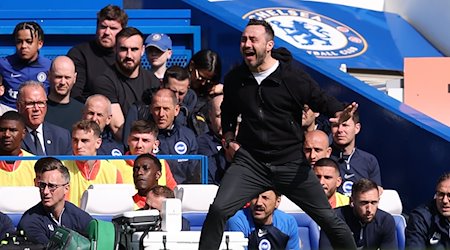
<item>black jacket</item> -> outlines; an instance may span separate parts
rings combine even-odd
[[[406,241],[406,249],[450,249],[450,224],[448,220],[438,212],[436,205],[436,201],[433,199],[429,204],[421,206],[415,209],[410,213],[407,226],[405,231]]]
[[[242,114],[242,121],[240,125],[237,141],[258,160],[275,164],[279,164],[303,158],[302,148],[303,138],[303,131],[301,127],[301,119],[303,104],[307,104],[315,111],[334,118],[335,112],[343,110],[343,105],[334,98],[327,95],[320,89],[317,83],[312,80],[308,74],[301,69],[301,65],[291,57],[285,50],[282,57],[274,51],[271,56],[278,59],[281,65],[259,85],[245,63],[235,68],[226,75],[224,83],[224,98],[221,108],[222,127],[223,133],[235,131],[238,114]]]

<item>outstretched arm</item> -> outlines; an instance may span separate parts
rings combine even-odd
[[[347,106],[344,110],[337,112],[336,113],[334,118],[330,118],[329,121],[332,123],[336,123],[340,124],[346,121],[351,118],[357,109],[358,108],[358,104],[356,102],[352,102],[351,104]]]

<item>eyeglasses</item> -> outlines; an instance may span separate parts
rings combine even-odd
[[[42,182],[38,182],[38,186],[41,191],[45,190],[46,187],[48,187],[49,191],[52,192],[53,192],[60,187],[62,187],[68,185],[68,183],[62,184],[61,185],[57,184],[48,183]]]
[[[450,200],[450,193],[440,192],[441,191],[436,191],[435,197],[440,200],[443,200],[445,196],[446,197],[447,197],[448,200]]]
[[[204,83],[208,84],[212,83],[212,80],[210,79],[205,78],[200,75],[198,70],[196,68],[195,70],[195,76],[197,81],[202,82],[206,82]]]
[[[35,107],[36,105],[38,108],[42,108],[46,107],[47,103],[47,101],[36,101],[34,102],[22,102],[27,109],[31,109]]]

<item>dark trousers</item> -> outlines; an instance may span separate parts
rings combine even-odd
[[[207,250],[218,249],[222,239],[225,224],[227,219],[232,216],[249,201],[256,196],[272,187],[274,187],[300,207],[325,231],[335,249],[357,249],[349,227],[340,219],[339,219],[331,208],[321,185],[310,167],[300,160],[283,164],[278,166],[265,163],[255,160],[245,149],[241,148],[235,154],[234,161],[225,174],[223,178],[214,202],[210,207],[203,226],[200,239],[199,249]]]

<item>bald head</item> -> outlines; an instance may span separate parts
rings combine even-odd
[[[75,66],[73,62],[69,57],[65,56],[57,56],[52,62],[49,72],[50,91],[49,98],[54,101],[61,103],[67,103],[69,100],[70,92],[72,88],[75,83],[77,74],[75,70]]]
[[[100,127],[101,131],[104,131],[105,127],[109,125],[112,117],[111,103],[109,99],[104,96],[99,94],[95,94],[87,98],[83,112],[83,119],[95,121]]]
[[[315,130],[306,133],[304,142],[303,149],[305,156],[309,163],[313,166],[317,160],[331,156],[331,149],[329,141],[329,138],[327,134],[320,130]]]

